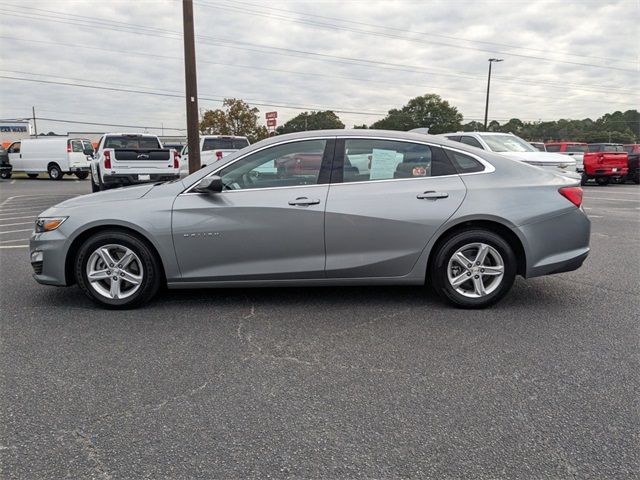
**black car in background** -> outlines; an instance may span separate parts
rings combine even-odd
[[[11,177],[12,168],[13,168],[9,161],[8,151],[4,147],[0,145],[0,178],[7,179]]]

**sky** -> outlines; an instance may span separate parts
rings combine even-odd
[[[266,111],[277,111],[279,125],[303,111],[332,109],[348,127],[382,119],[390,108],[399,108],[415,96],[434,92],[457,107],[467,121],[483,119],[489,58],[505,59],[493,66],[489,118],[504,122],[511,118],[533,121],[542,120],[596,118],[608,112],[640,108],[640,45],[637,41],[637,26],[640,20],[640,0],[477,0],[412,0],[398,1],[351,0],[194,0],[199,106],[202,110],[219,108],[224,97],[240,98],[259,108],[262,123]],[[39,132],[69,132],[144,131],[184,136],[186,127],[182,27],[182,0],[0,0],[0,118],[30,117],[35,106]]]

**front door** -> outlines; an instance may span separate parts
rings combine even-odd
[[[438,229],[460,206],[466,193],[465,186],[442,149],[418,143],[363,138],[338,140],[336,146],[336,168],[338,172],[336,182],[331,184],[327,201],[325,224],[326,254],[326,274],[328,278],[352,278],[397,277],[409,274],[430,239]]]
[[[188,191],[178,196],[173,207],[172,231],[176,253],[183,280],[190,281],[214,281],[313,278],[322,278],[324,274],[325,251],[324,238],[324,214],[334,142],[331,138],[290,142],[270,147],[240,158],[216,173],[222,178],[224,189],[221,193],[205,194]]]
[[[11,144],[7,150],[10,164],[13,166],[13,171],[25,171],[25,164],[22,158],[21,151],[21,142],[15,142]]]

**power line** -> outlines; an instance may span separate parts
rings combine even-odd
[[[396,28],[385,25],[374,24],[351,20],[346,20],[340,18],[320,15],[274,7],[275,6],[264,7],[254,3],[236,0],[232,3],[241,4],[266,10],[279,11],[299,15],[305,17],[310,17],[341,22],[343,23],[359,25],[386,30],[425,36],[430,36],[455,40],[473,43],[526,50],[544,53],[549,53],[548,49],[535,48],[503,43],[484,41],[430,32],[425,32],[413,31],[402,28]],[[556,54],[568,56],[606,60],[621,62],[635,62],[635,60],[629,59],[619,59],[608,57],[595,56],[561,51],[555,51]],[[201,1],[195,3],[203,5],[209,5],[214,6],[210,3]],[[223,0],[227,4],[231,2]],[[233,8],[239,8],[234,6]]]
[[[165,129],[163,130],[182,131],[186,131],[186,128],[181,128],[162,126],[146,126],[134,125],[116,124],[99,122],[81,121],[68,120],[52,118],[36,117],[38,121],[39,120],[47,121],[56,123],[79,124],[99,126],[107,126],[129,128],[149,129],[158,130]]]

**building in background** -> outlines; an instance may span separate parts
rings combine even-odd
[[[29,120],[17,119],[0,119],[0,142],[5,148],[12,143],[21,139],[30,138],[33,134],[33,129]]]

